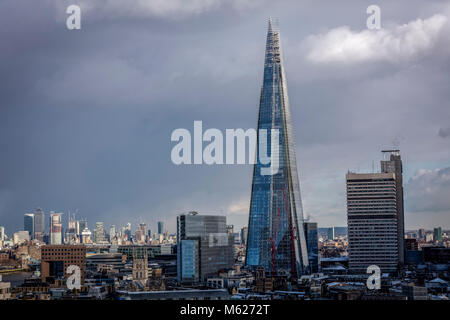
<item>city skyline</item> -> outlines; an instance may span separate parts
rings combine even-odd
[[[411,43],[401,52],[371,35],[365,26],[367,4],[351,1],[344,7],[334,3],[304,7],[295,1],[268,3],[250,8],[222,4],[224,10],[206,6],[197,11],[170,9],[177,19],[152,9],[124,11],[108,6],[102,8],[95,6],[83,12],[83,28],[78,34],[65,29],[66,12],[50,1],[37,7],[29,1],[14,7],[6,0],[1,5],[0,17],[11,31],[0,35],[1,43],[6,44],[0,54],[2,106],[0,110],[0,143],[2,150],[0,161],[0,223],[8,232],[22,229],[23,215],[39,206],[45,209],[47,227],[49,211],[62,212],[65,226],[69,209],[88,219],[91,230],[97,220],[109,225],[123,225],[130,221],[136,226],[141,216],[154,230],[157,221],[163,221],[173,234],[177,215],[193,210],[206,214],[226,215],[230,224],[245,226],[248,218],[252,166],[176,167],[170,160],[170,132],[176,128],[190,127],[193,120],[201,119],[210,128],[253,128],[257,111],[265,25],[268,16],[278,16],[283,31],[285,60],[288,72],[291,105],[305,213],[321,226],[346,226],[345,175],[348,170],[369,172],[381,149],[394,147],[401,149],[404,163],[405,229],[441,227],[448,230],[450,208],[448,175],[450,171],[448,91],[449,57],[449,5],[400,1],[395,4],[380,0],[384,33],[403,43],[407,41],[398,29],[402,24]],[[374,43],[368,51],[355,45],[340,55],[320,55],[320,49],[331,54],[338,40],[347,35],[356,41],[368,39]],[[324,8],[335,13],[331,18],[324,13]],[[421,33],[430,41],[421,42]],[[87,76],[94,84],[86,85]],[[15,22],[23,19],[20,28]]]

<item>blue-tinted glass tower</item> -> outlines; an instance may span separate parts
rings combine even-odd
[[[294,143],[285,72],[283,64],[278,26],[269,19],[264,68],[264,78],[261,92],[258,122],[257,160],[254,166],[249,217],[247,249],[246,254],[246,266],[253,269],[263,267],[266,273],[274,275],[285,275],[295,278],[309,271],[308,251],[303,228],[303,215]],[[279,169],[272,175],[263,174],[261,169],[268,166],[261,161],[261,154],[272,155],[271,133],[273,129],[278,130],[279,139],[278,150]],[[261,149],[260,140],[266,137],[260,135],[260,129],[266,129],[268,142],[266,147],[267,151]]]

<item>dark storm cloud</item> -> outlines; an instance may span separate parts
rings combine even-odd
[[[445,168],[430,170],[419,170],[407,183],[405,187],[407,197],[406,198],[407,209],[412,212],[413,215],[422,216],[426,216],[430,221],[430,225],[433,225],[437,226],[442,224],[446,225],[450,218],[450,200],[449,196],[450,184],[450,167]]]
[[[446,162],[450,157],[448,140],[436,137],[436,128],[447,128],[450,118],[447,106],[450,68],[447,37],[440,34],[425,51],[399,63],[384,59],[367,60],[350,67],[340,63],[324,64],[310,61],[306,39],[346,25],[355,35],[364,30],[368,1],[322,2],[279,1],[275,2],[206,0],[202,1],[167,0],[162,8],[151,1],[139,1],[134,7],[123,1],[39,1],[7,1],[0,2],[0,20],[4,26],[0,31],[0,151],[0,224],[11,230],[21,229],[23,213],[39,206],[45,209],[65,211],[79,209],[79,215],[88,218],[90,227],[97,221],[118,225],[143,219],[152,227],[159,218],[166,221],[173,232],[175,214],[195,209],[202,213],[228,214],[229,222],[241,227],[247,220],[251,175],[251,166],[174,166],[170,160],[170,133],[178,127],[192,130],[193,120],[202,120],[205,128],[249,128],[255,126],[262,75],[266,22],[270,15],[279,17],[286,67],[305,211],[323,225],[345,225],[345,173],[348,169],[371,170],[372,160],[379,161],[381,148],[390,147],[395,137],[402,136],[400,145],[407,173],[408,163]],[[441,2],[381,1],[383,22],[399,25],[440,14],[448,17],[448,9]],[[82,7],[82,30],[69,32],[65,27],[65,5],[79,2]],[[425,221],[418,216],[406,217],[407,225],[420,225]]]

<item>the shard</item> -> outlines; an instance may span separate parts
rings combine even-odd
[[[264,268],[266,274],[278,276],[283,275],[294,278],[309,272],[308,264],[308,255],[303,226],[303,214],[292,127],[285,72],[283,62],[278,25],[270,19],[268,28],[264,67],[264,78],[260,98],[258,121],[257,161],[254,166],[249,217],[246,257],[246,266],[251,269]],[[272,129],[278,130],[279,140],[279,168],[276,174],[268,175],[263,174],[261,170],[269,165],[260,162],[260,153],[267,151],[261,150],[260,139],[266,139],[260,135],[260,129],[266,129],[268,140],[271,141],[270,134]],[[274,147],[269,142],[267,148],[269,156]]]

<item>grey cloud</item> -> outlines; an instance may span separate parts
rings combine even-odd
[[[449,32],[446,26],[448,19],[447,15],[437,14],[425,19],[418,19],[403,25],[388,26],[379,30],[368,30],[367,28],[360,31],[353,31],[347,26],[343,26],[332,29],[323,34],[309,36],[306,40],[306,45],[310,48],[306,58],[317,63],[342,63],[351,64],[372,61],[386,61],[394,63],[403,63],[416,57],[427,53],[435,47],[440,37]]]
[[[446,138],[450,136],[450,127],[448,128],[439,128],[438,133],[439,136],[443,138]]]
[[[450,167],[441,169],[429,170],[423,169],[418,171],[415,176],[410,179],[405,186],[407,203],[409,211],[428,212],[447,212],[449,220],[450,218]]]
[[[238,12],[246,11],[262,5],[266,0],[164,0],[137,0],[130,2],[126,2],[119,0],[98,0],[94,1],[86,0],[65,0],[61,1],[55,0],[46,0],[51,4],[59,11],[61,11],[68,6],[72,4],[76,4],[80,6],[83,14],[86,14],[92,17],[103,19],[140,18],[159,18],[176,21],[198,16],[204,14],[221,9],[230,8]]]

